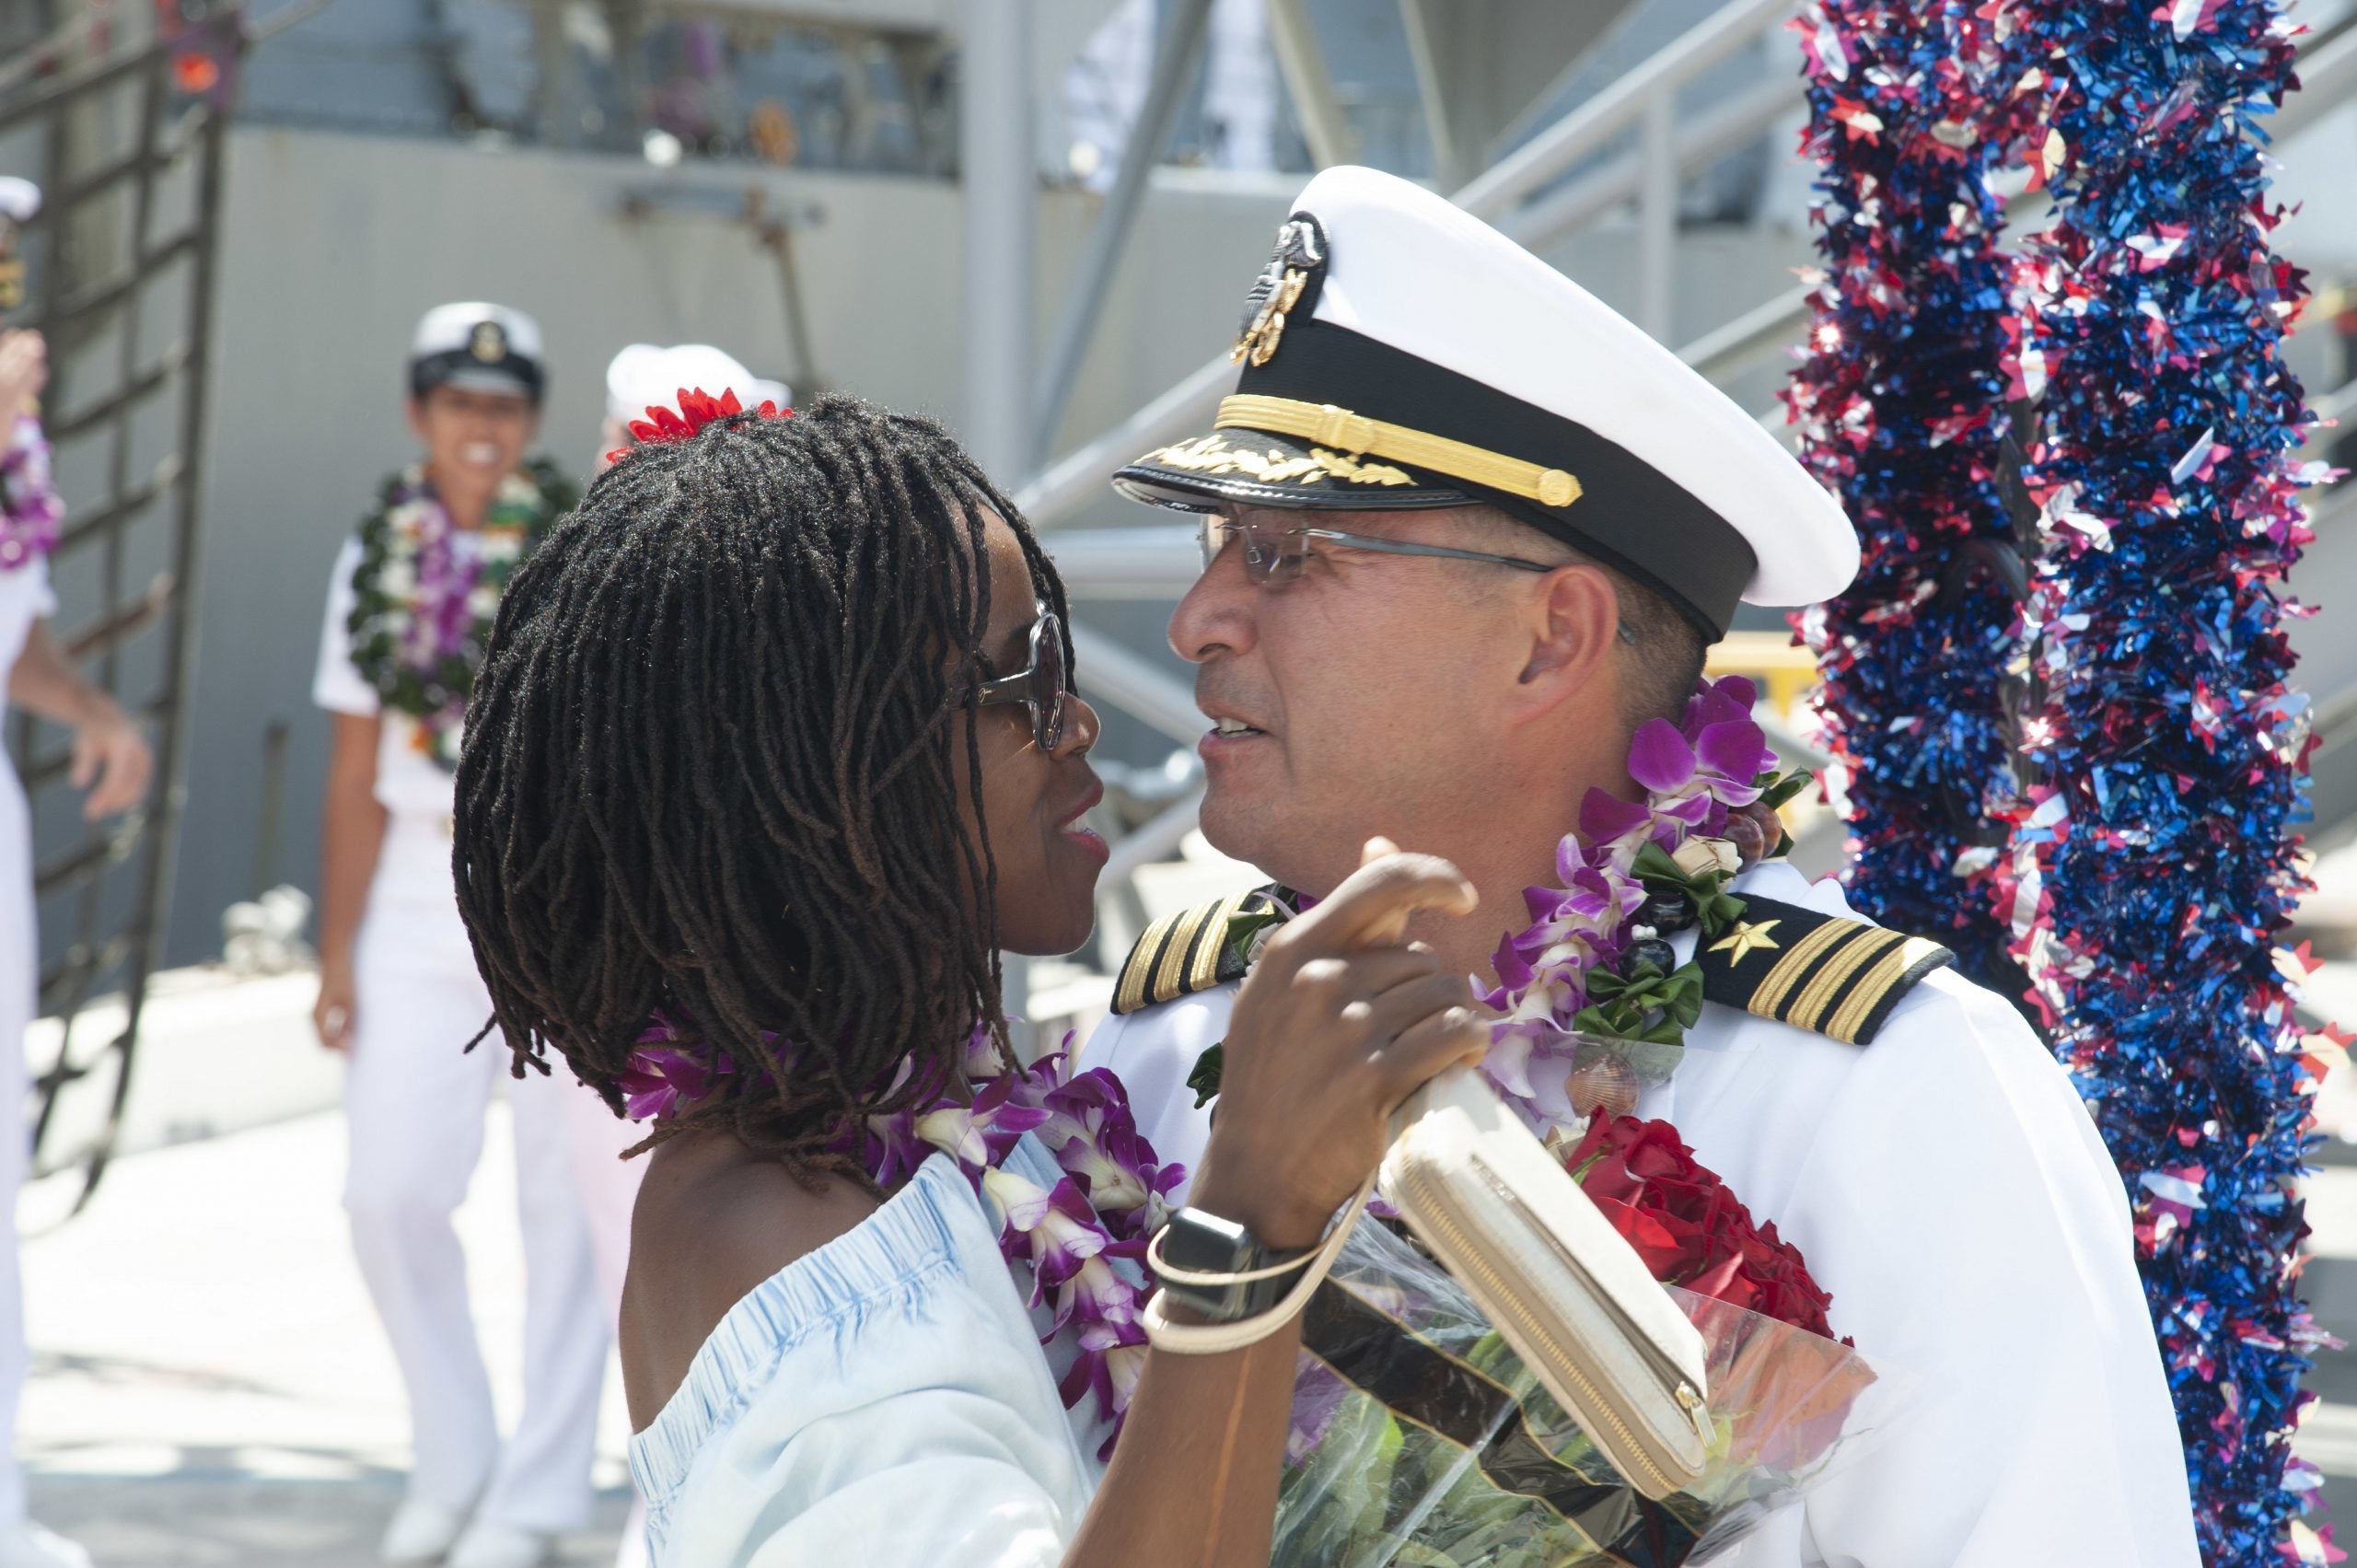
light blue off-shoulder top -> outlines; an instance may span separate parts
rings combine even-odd
[[[1046,1318],[1027,1307],[981,1200],[949,1157],[936,1154],[867,1221],[772,1276],[734,1306],[705,1341],[679,1389],[630,1449],[631,1470],[648,1505],[648,1541],[656,1568],[893,1568],[955,1564],[993,1568],[1051,1568],[1076,1531],[1102,1471],[1093,1456],[1103,1434],[1083,1411],[1067,1413],[1055,1389],[1058,1372],[1039,1342]],[[1008,1157],[1009,1169],[1048,1186],[1061,1174],[1048,1152],[1028,1137]]]

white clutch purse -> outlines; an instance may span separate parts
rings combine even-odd
[[[1704,1346],[1700,1333],[1566,1171],[1475,1071],[1454,1066],[1435,1077],[1403,1106],[1379,1177],[1382,1192],[1544,1386],[1632,1486],[1657,1500],[1690,1485],[1702,1472],[1710,1433]]]

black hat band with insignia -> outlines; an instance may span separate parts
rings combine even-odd
[[[1756,565],[1751,547],[1738,531],[1673,481],[1631,453],[1578,424],[1343,327],[1306,319],[1287,329],[1280,355],[1243,368],[1236,393],[1224,400],[1213,427],[1223,439],[1258,444],[1273,436],[1355,460],[1378,459],[1408,470],[1411,484],[1328,484],[1314,502],[1286,496],[1287,506],[1378,510],[1488,504],[1568,545],[1613,565],[1663,594],[1711,641],[1723,635]],[[1324,401],[1337,388],[1351,388],[1352,407]],[[1123,471],[1124,477],[1155,465],[1151,455]]]
[[[546,389],[540,331],[537,322],[520,311],[486,302],[467,302],[436,307],[421,320],[413,339],[407,370],[411,396],[421,400],[436,388],[448,387],[523,397],[538,406]]]
[[[1739,602],[1801,605],[1840,591],[1858,565],[1858,539],[1835,501],[1753,417],[1642,331],[1501,234],[1426,190],[1374,170],[1335,167],[1309,182],[1250,290],[1231,357],[1241,368],[1209,432],[1149,452],[1114,475],[1117,489],[1146,504],[1202,514],[1231,504],[1281,509],[1393,512],[1490,505],[1651,587],[1712,642],[1726,633]]]

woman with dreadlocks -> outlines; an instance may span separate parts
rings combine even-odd
[[[1467,987],[1399,935],[1413,911],[1470,909],[1471,890],[1451,865],[1372,842],[1368,865],[1322,905],[1269,936],[1226,1036],[1221,1113],[1188,1208],[1164,1230],[1178,1170],[1155,1164],[1111,1074],[1015,1056],[998,1005],[997,952],[1063,953],[1086,938],[1106,846],[1081,823],[1101,791],[1086,760],[1098,720],[1068,689],[1062,586],[1016,512],[935,424],[835,397],[794,418],[686,395],[593,488],[509,583],[475,691],[459,772],[455,855],[461,907],[517,1074],[563,1063],[621,1110],[654,1120],[621,1318],[625,1376],[654,1560],[675,1564],[1203,1564],[1266,1561],[1299,1339],[1294,1315],[1325,1260],[1328,1221],[1377,1165],[1391,1109],[1431,1074],[1482,1047]],[[1173,1288],[1149,1300],[1139,1260],[1151,1252]]]

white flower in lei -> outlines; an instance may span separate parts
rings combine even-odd
[[[951,1156],[998,1219],[1000,1247],[1008,1262],[1031,1271],[1030,1305],[1051,1304],[1051,1320],[1043,1343],[1070,1330],[1076,1354],[1058,1390],[1068,1408],[1094,1396],[1097,1417],[1115,1425],[1099,1456],[1108,1457],[1143,1372],[1147,1345],[1141,1310],[1147,1292],[1143,1266],[1147,1242],[1169,1215],[1168,1194],[1187,1178],[1184,1166],[1161,1164],[1135,1124],[1122,1085],[1106,1069],[1072,1073],[1069,1034],[1062,1049],[1010,1072],[987,1031],[978,1026],[966,1042],[963,1093],[942,1093],[918,1108],[850,1127],[836,1142],[837,1152],[854,1156],[880,1189],[898,1185],[935,1151]],[[639,1041],[619,1084],[633,1119],[665,1118],[738,1070],[731,1056],[697,1042],[690,1030],[659,1013]],[[1045,1188],[1004,1165],[1027,1132],[1051,1152],[1063,1174]],[[764,1040],[791,1072],[793,1049],[771,1035]],[[913,1059],[904,1059],[890,1082],[896,1089],[908,1079]]]
[[[361,558],[352,579],[355,605],[348,623],[354,664],[388,709],[416,720],[418,746],[445,768],[455,768],[466,703],[505,582],[556,517],[574,504],[574,492],[545,462],[536,461],[528,470],[504,478],[479,529],[459,530],[417,465],[387,482],[378,509],[360,529]]]

